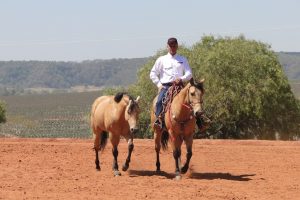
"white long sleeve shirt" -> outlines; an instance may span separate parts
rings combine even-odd
[[[159,87],[163,84],[172,82],[179,78],[184,82],[185,82],[190,80],[192,76],[192,72],[190,67],[186,58],[180,55],[176,54],[173,56],[169,53],[165,55],[158,58],[155,63],[151,70],[150,74],[150,78],[155,85],[156,83],[157,87]]]

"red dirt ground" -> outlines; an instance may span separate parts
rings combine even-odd
[[[9,139],[1,138],[0,143],[0,199],[236,199],[273,199],[300,199],[300,142],[268,141],[244,141],[222,140],[194,140],[193,155],[189,171],[180,181],[174,180],[174,162],[171,149],[161,153],[161,168],[163,172],[159,174],[155,174],[155,153],[152,140],[134,140],[135,146],[128,172],[122,172],[122,176],[114,177],[111,169],[112,163],[111,145],[109,143],[100,158],[101,166],[101,172],[95,171],[93,144],[93,140],[61,139]],[[127,154],[127,147],[126,142],[122,140],[119,149],[119,167],[121,168]],[[182,161],[185,161],[185,149],[183,145]]]

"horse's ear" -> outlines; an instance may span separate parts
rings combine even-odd
[[[194,79],[192,77],[189,82],[190,82],[191,85],[196,85],[194,83]]]
[[[201,79],[199,83],[204,83],[205,79],[203,79],[205,78]]]
[[[140,96],[138,96],[135,101],[137,104],[140,99]]]

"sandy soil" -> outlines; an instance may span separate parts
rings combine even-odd
[[[0,141],[0,199],[236,199],[273,199],[300,199],[300,142],[268,141],[244,141],[222,140],[194,140],[193,155],[189,171],[180,181],[174,180],[174,162],[171,149],[161,153],[161,174],[155,174],[155,154],[152,140],[134,140],[135,146],[128,172],[122,172],[122,176],[114,177],[111,169],[112,163],[111,145],[109,144],[101,155],[101,172],[95,170],[93,146],[93,140],[59,139],[1,139]],[[124,163],[127,153],[127,146],[125,141],[121,141],[119,152],[119,166]],[[185,148],[183,152],[182,160],[185,161]]]

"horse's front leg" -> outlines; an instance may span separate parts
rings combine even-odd
[[[181,173],[185,174],[187,171],[189,167],[190,160],[192,156],[192,148],[193,140],[193,136],[190,136],[189,138],[185,140],[187,152],[186,155],[186,161],[184,165],[181,169]]]
[[[180,147],[178,148],[177,146],[173,151],[173,156],[175,160],[175,175],[177,180],[180,180],[181,178],[181,173],[180,169],[181,165],[180,167],[181,163],[181,151]]]
[[[120,176],[121,174],[118,169],[118,163],[117,159],[118,155],[118,150],[117,145],[114,145],[112,150],[113,158],[114,156],[113,163],[113,167],[112,165],[113,171],[115,176]]]
[[[128,167],[129,169],[129,164],[131,160],[131,155],[134,148],[133,139],[133,138],[131,135],[129,139],[126,138],[128,145],[128,154],[126,160],[126,161],[123,166],[122,169],[123,171],[127,171]]]
[[[119,176],[122,174],[119,172],[118,165],[118,159],[117,161],[118,155],[118,145],[120,141],[120,135],[116,134],[115,132],[111,132],[110,135],[111,136],[110,139],[111,143],[113,147],[112,149],[113,159],[113,163],[112,167],[114,175],[115,176]]]

